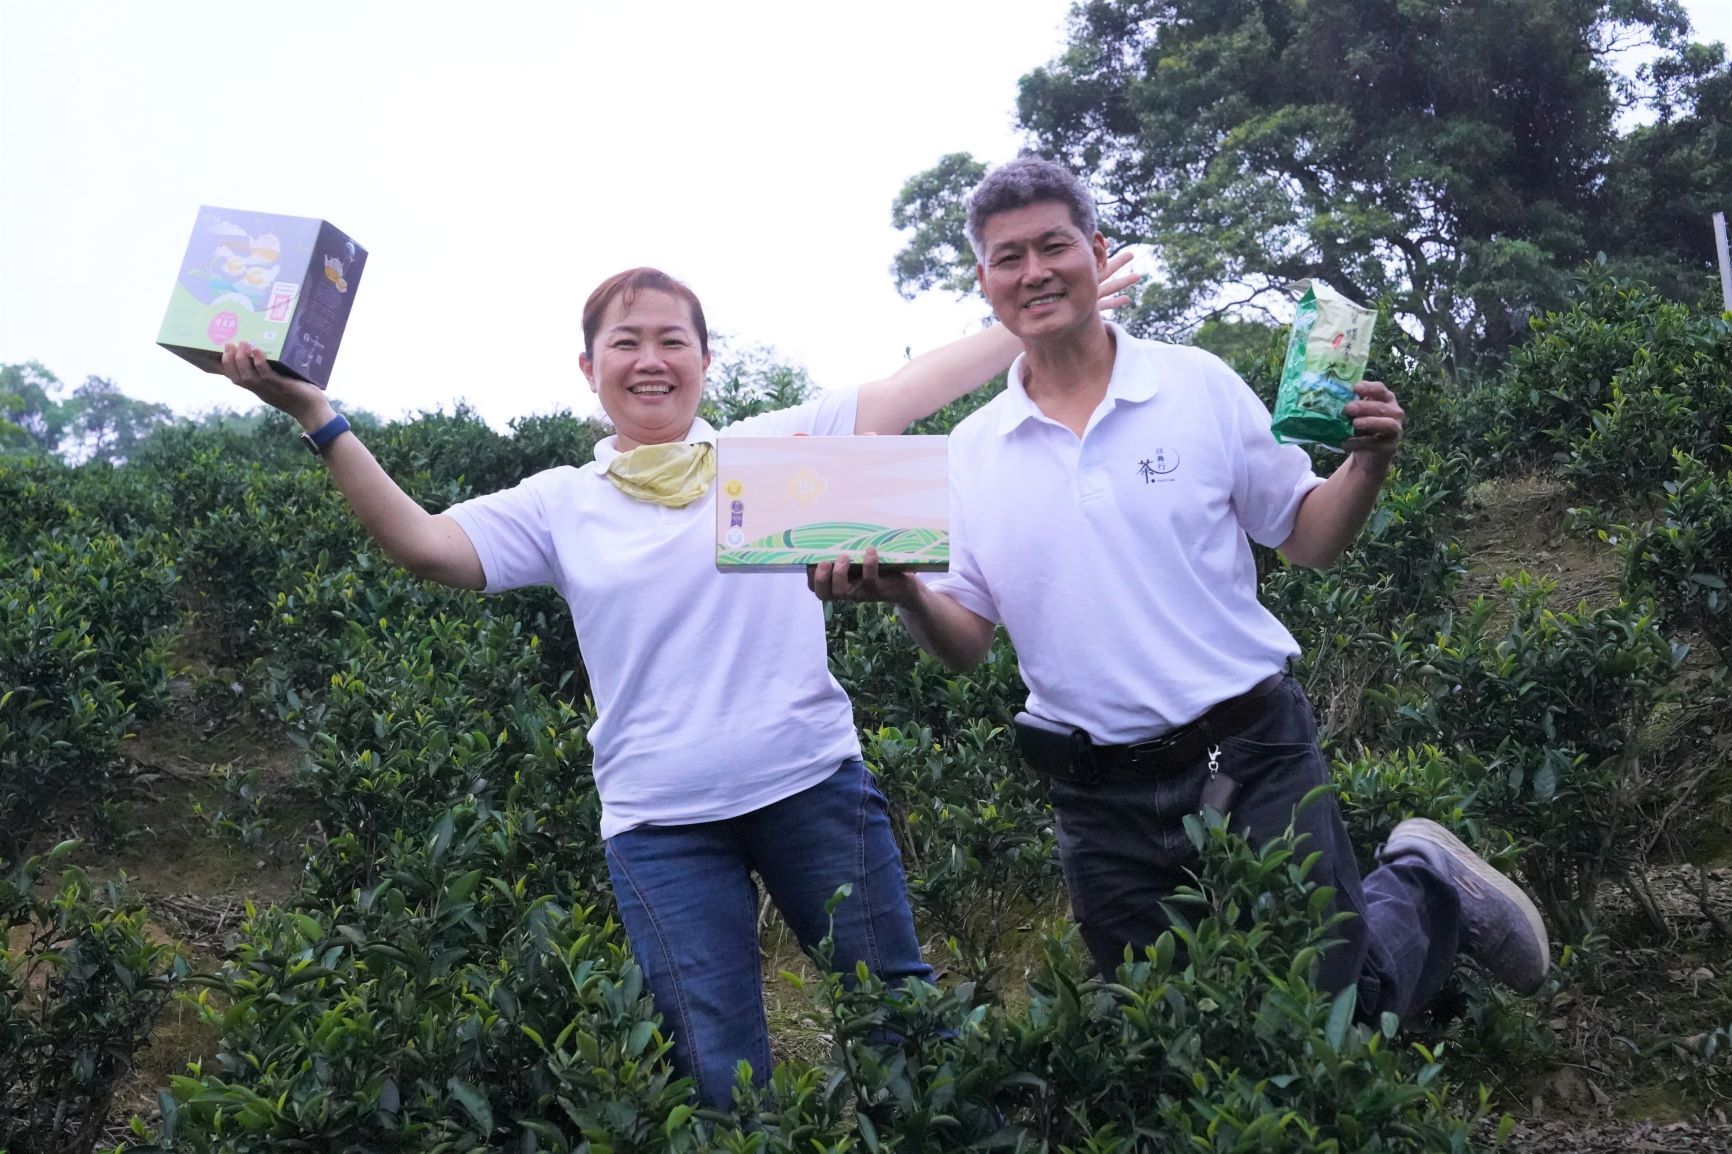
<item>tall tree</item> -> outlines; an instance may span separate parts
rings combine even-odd
[[[33,444],[33,440],[25,428],[10,418],[21,405],[21,399],[0,389],[0,452],[10,451],[29,447]]]
[[[84,459],[117,463],[126,460],[150,432],[172,421],[172,411],[165,405],[147,402],[127,396],[111,380],[91,375],[74,391],[73,402],[78,408],[73,428]]]
[[[813,385],[803,368],[783,362],[772,348],[754,345],[737,348],[723,338],[712,341],[715,359],[708,375],[699,415],[719,427],[758,414],[799,404],[813,395]]]
[[[1706,285],[1712,285],[1716,258],[1710,220],[1714,211],[1732,212],[1732,64],[1721,45],[1688,44],[1646,67],[1643,78],[1653,85],[1653,120],[1634,129],[1615,143],[1604,186],[1606,207],[1600,215],[1599,247],[1617,259],[1617,263],[1675,297],[1690,299]]]
[[[914,231],[906,246],[899,251],[891,268],[900,292],[911,298],[916,291],[939,287],[963,294],[975,288],[974,263],[965,236],[966,194],[986,173],[987,167],[964,152],[945,155],[934,167],[908,180],[892,207],[892,227]]]
[[[0,365],[0,447],[32,448],[49,453],[57,453],[76,417],[77,403],[58,397],[64,386],[58,378],[37,361]]]
[[[1144,291],[1137,322],[1152,331],[1187,328],[1212,315],[1266,305],[1292,281],[1316,275],[1363,299],[1384,298],[1415,326],[1427,351],[1497,350],[1509,343],[1533,310],[1560,299],[1574,264],[1593,254],[1593,225],[1619,113],[1639,94],[1613,67],[1618,53],[1641,42],[1672,51],[1687,37],[1688,23],[1676,0],[1092,0],[1073,9],[1064,55],[1021,79],[1017,117],[1034,151],[1062,160],[1093,182],[1105,229],[1116,241],[1151,243],[1161,275]],[[968,250],[956,240],[959,203],[977,163],[955,154],[908,182],[894,212],[916,228],[894,269],[902,291],[956,283]]]

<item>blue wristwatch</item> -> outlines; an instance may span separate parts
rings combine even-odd
[[[301,433],[301,439],[312,453],[321,456],[329,445],[342,434],[350,429],[350,425],[346,418],[339,414],[317,430]]]

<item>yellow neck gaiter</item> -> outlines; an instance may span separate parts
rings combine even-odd
[[[715,478],[716,468],[713,445],[701,443],[688,443],[645,445],[617,455],[608,466],[607,476],[616,487],[633,499],[673,508],[683,507],[703,497]]]

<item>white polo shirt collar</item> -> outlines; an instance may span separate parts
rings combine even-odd
[[[1157,374],[1140,370],[1144,346],[1115,323],[1105,322],[1114,339],[1114,364],[1103,402],[1143,402],[1152,399],[1160,391]],[[1026,354],[1018,354],[1008,373],[1006,393],[994,430],[1000,435],[1006,435],[1030,419],[1050,420],[1028,396],[1023,382]]]
[[[930,586],[985,620],[1003,624],[1013,640],[1034,715],[1084,729],[1104,744],[1141,741],[1180,725],[1279,670],[1299,647],[1259,599],[1252,540],[1273,548],[1288,537],[1304,495],[1320,483],[1304,450],[1273,439],[1269,410],[1231,369],[1201,349],[1142,341],[1116,330],[1115,363],[1106,396],[1080,437],[1037,413],[1013,372],[1009,388],[958,425],[950,441],[951,559],[949,572],[930,579]]]
[[[688,444],[705,442],[714,444],[717,438],[717,430],[701,417],[696,417],[683,442]],[[622,452],[617,446],[617,433],[597,442],[594,449],[594,459],[604,469]]]

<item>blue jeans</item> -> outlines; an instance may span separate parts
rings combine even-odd
[[[809,949],[833,934],[833,966],[846,976],[861,961],[886,982],[933,978],[920,955],[899,854],[891,833],[887,803],[860,759],[849,759],[827,780],[790,797],[733,819],[687,825],[634,827],[606,841],[606,857],[626,933],[672,1042],[676,1070],[696,1079],[703,1104],[725,1110],[731,1105],[735,1066],[742,1058],[750,1062],[754,1081],[763,1085],[771,1066],[757,935],[758,892],[754,871],[802,945]],[[852,886],[851,896],[836,907],[833,926],[824,906],[844,883]]]
[[[1290,676],[1271,692],[1268,711],[1238,733],[1220,738],[1220,770],[1241,784],[1230,814],[1231,828],[1254,841],[1280,835],[1292,821],[1296,832],[1306,835],[1299,854],[1321,853],[1310,880],[1336,888],[1332,909],[1356,915],[1332,932],[1343,940],[1323,956],[1318,980],[1332,992],[1356,985],[1358,1014],[1373,1023],[1383,1010],[1406,1016],[1424,1007],[1446,980],[1462,940],[1458,895],[1421,860],[1410,858],[1385,864],[1361,878],[1353,847],[1333,795],[1294,817],[1296,803],[1330,776],[1318,746],[1313,710],[1301,687]],[[1198,812],[1208,771],[1206,755],[1158,776],[1126,771],[1091,785],[1051,778],[1050,798],[1056,817],[1056,834],[1073,913],[1086,945],[1105,974],[1115,973],[1127,944],[1139,949],[1154,942],[1169,924],[1162,902],[1191,880],[1197,855],[1183,828],[1184,815]]]

